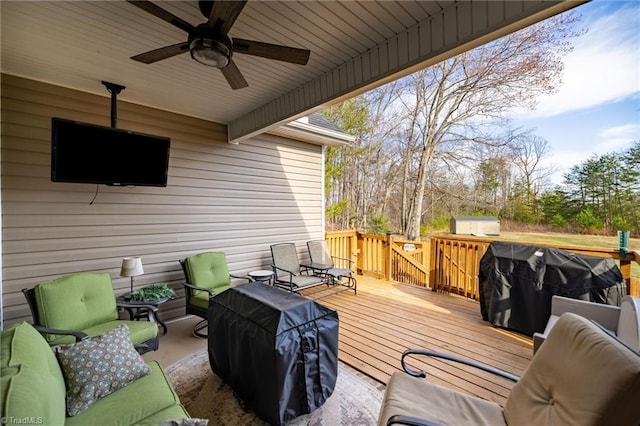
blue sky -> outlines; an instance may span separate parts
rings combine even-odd
[[[596,0],[575,9],[582,17],[579,27],[588,29],[585,34],[573,41],[574,51],[566,56],[563,83],[556,94],[539,98],[539,104],[535,111],[517,113],[512,117],[514,126],[533,129],[535,134],[548,140],[551,150],[547,165],[555,172],[551,177],[551,183],[561,184],[563,175],[572,166],[581,162],[594,155],[622,151],[630,147],[640,136],[640,1],[600,1]]]

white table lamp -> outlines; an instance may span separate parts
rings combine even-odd
[[[139,257],[125,257],[122,261],[122,265],[121,269],[120,276],[125,277],[131,277],[131,292],[133,292],[133,277],[141,275],[144,273],[141,258]]]

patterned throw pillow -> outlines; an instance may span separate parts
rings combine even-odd
[[[77,415],[102,398],[125,386],[139,378],[151,373],[151,368],[147,366],[135,349],[129,337],[129,327],[124,324],[106,333],[74,344],[55,346],[54,350],[62,369],[66,384],[67,413],[71,416]]]

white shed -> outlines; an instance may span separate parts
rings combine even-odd
[[[450,231],[452,234],[473,235],[500,235],[500,223],[498,218],[493,216],[455,216],[451,218],[450,225]]]

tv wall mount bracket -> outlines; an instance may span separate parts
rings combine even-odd
[[[106,87],[107,91],[111,94],[111,127],[116,129],[117,117],[117,95],[127,87],[120,85],[102,80],[102,84]]]

